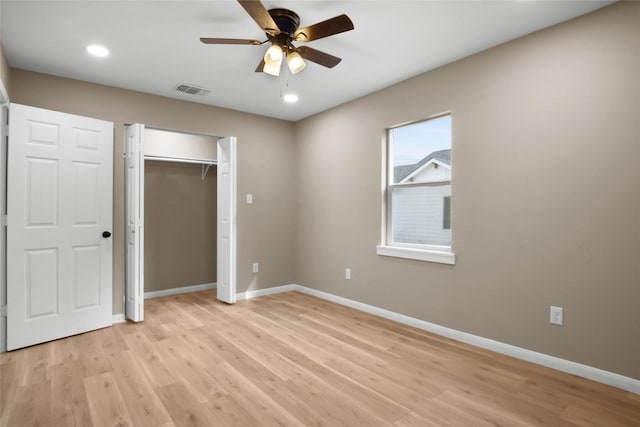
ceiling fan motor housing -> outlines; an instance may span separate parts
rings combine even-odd
[[[276,8],[268,10],[268,12],[271,16],[273,20],[277,25],[280,32],[286,34],[290,37],[293,37],[294,33],[298,28],[300,23],[300,19],[298,15],[294,12],[287,9]]]

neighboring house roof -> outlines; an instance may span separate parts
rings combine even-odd
[[[446,149],[444,150],[434,151],[417,163],[408,165],[401,165],[394,167],[394,182],[398,183],[419,169],[424,165],[432,161],[437,161],[450,167],[451,161],[451,149]]]

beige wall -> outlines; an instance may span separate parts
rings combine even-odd
[[[211,167],[205,179],[201,180],[201,166],[193,164],[145,161],[145,238],[145,292],[216,282],[216,267],[217,235],[216,231],[217,201],[216,171],[215,166]]]
[[[466,332],[640,379],[640,77],[640,3],[621,3],[484,52],[297,123],[297,201],[295,282],[300,284]],[[451,110],[453,119],[453,247],[458,258],[455,266],[377,256],[375,246],[380,243],[382,202],[381,191],[382,140],[387,127],[424,118]],[[549,325],[549,305],[564,306],[565,324],[561,327]],[[344,268],[352,268],[352,280],[344,280]]]
[[[20,70],[12,69],[12,102],[112,121],[115,125],[114,168],[114,248],[113,267],[114,313],[123,313],[122,299],[124,286],[123,157],[124,123],[142,123],[155,127],[211,135],[238,137],[238,212],[237,216],[238,238],[238,292],[290,283],[292,272],[293,207],[294,203],[291,184],[294,180],[294,154],[293,143],[294,127],[292,123],[244,113],[104,86]],[[254,202],[251,206],[243,203],[245,193],[254,193]],[[252,262],[260,262],[260,274],[252,274]]]

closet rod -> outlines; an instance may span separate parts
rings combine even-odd
[[[202,178],[203,182],[206,177],[210,167],[217,164],[217,161],[212,160],[196,159],[179,158],[158,156],[152,156],[146,155],[142,157],[146,160],[160,161],[171,162],[185,163],[192,164],[200,164],[202,167],[201,180]]]
[[[146,160],[160,161],[173,162],[185,163],[207,165],[216,165],[217,161],[213,160],[199,159],[177,158],[173,157],[153,156],[145,155],[144,158]]]

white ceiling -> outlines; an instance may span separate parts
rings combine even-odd
[[[1,26],[0,35],[9,64],[13,67],[228,108],[288,120],[298,120],[472,54],[607,5],[613,1],[561,0],[443,1],[365,1],[263,0],[265,8],[289,8],[300,15],[302,27],[345,13],[353,20],[355,30],[312,42],[309,46],[343,58],[340,64],[331,70],[310,62],[300,74],[289,77],[285,71],[280,78],[254,72],[267,46],[233,45],[229,46],[201,44],[198,37],[243,38],[265,40],[264,33],[235,0],[190,1],[25,1],[2,0],[0,8]],[[207,96],[191,96],[174,91],[179,83],[196,85],[211,90]],[[84,50],[90,43],[98,43],[110,48],[111,56],[101,59],[90,57]],[[279,98],[284,89],[298,93],[300,100],[296,105],[286,104]]]

